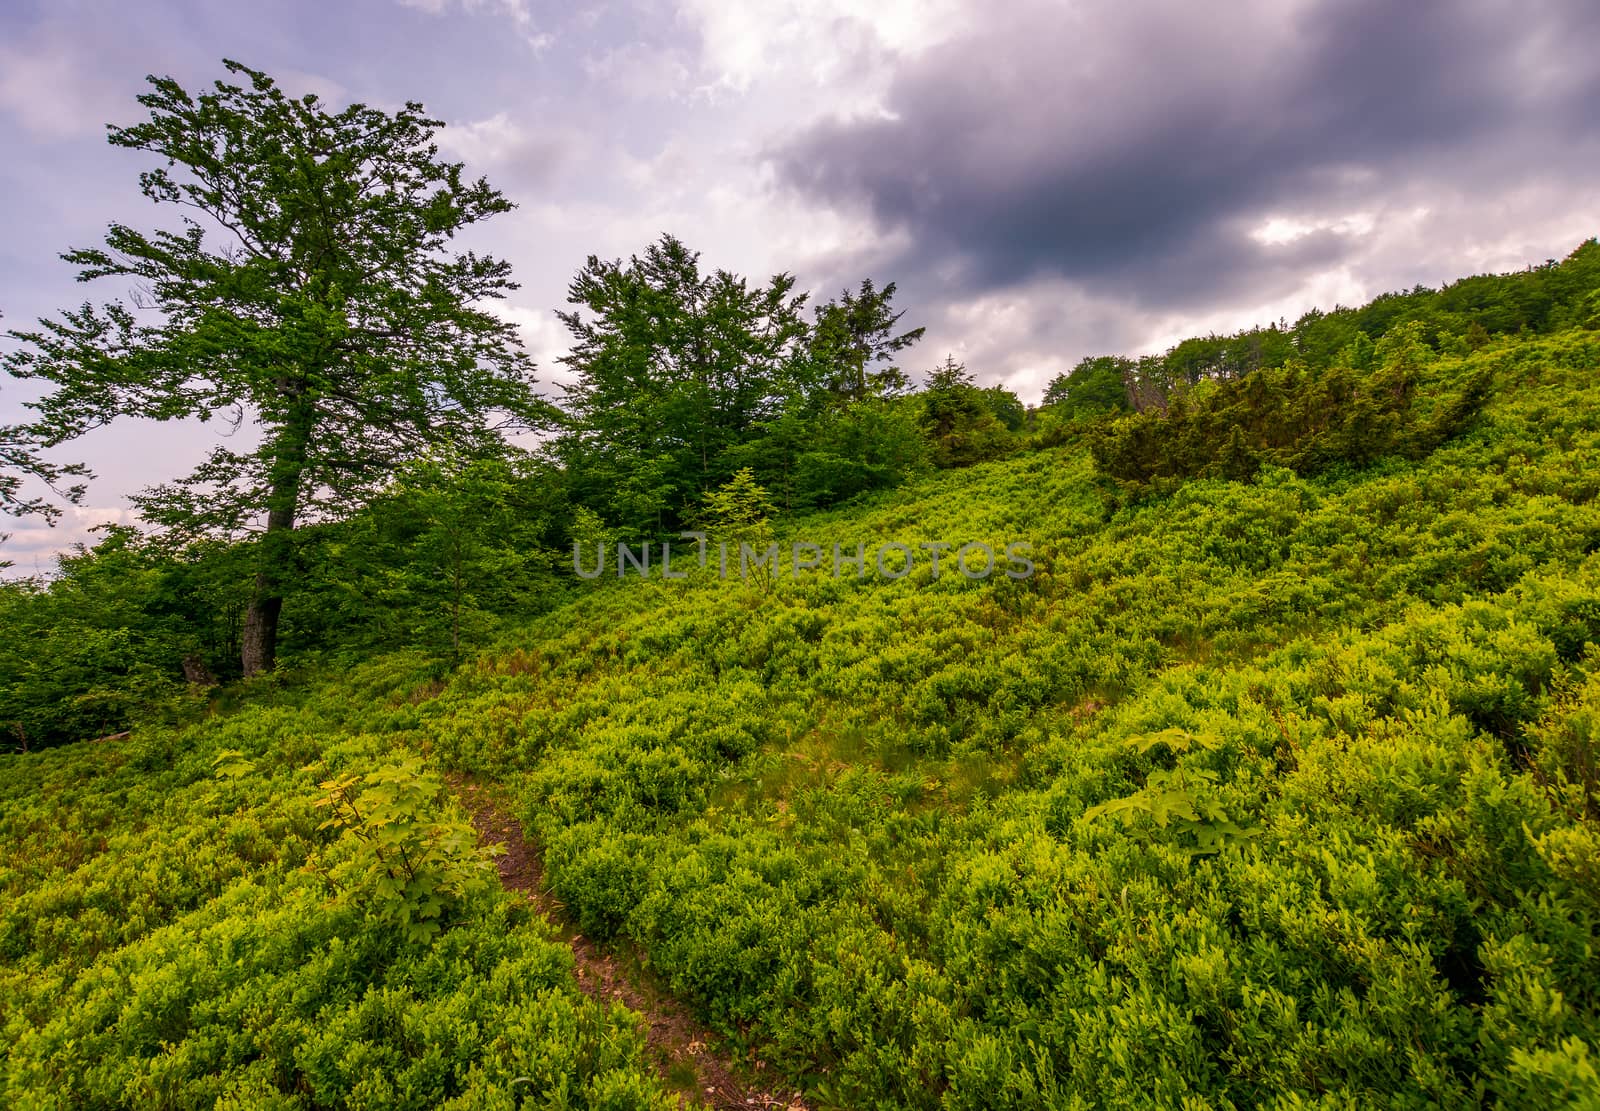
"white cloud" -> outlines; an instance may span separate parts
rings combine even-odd
[[[561,191],[562,179],[590,176],[594,171],[593,160],[597,153],[593,137],[573,126],[564,123],[529,125],[524,118],[503,110],[481,119],[452,123],[437,132],[436,141],[445,156],[463,162],[470,175],[484,174],[516,203]]]
[[[570,376],[558,361],[568,351],[568,335],[550,308],[541,309],[502,301],[490,303],[487,307],[490,313],[515,326],[526,348],[538,367],[537,375],[541,383],[562,382],[568,380]]]
[[[678,18],[696,32],[700,47],[700,62],[709,95],[740,94],[777,85],[797,84],[811,91],[813,109],[868,111],[877,108],[896,59],[912,56],[960,33],[979,13],[957,0],[882,0],[866,5],[852,0],[774,0],[760,5],[734,0],[680,0]]]
[[[1334,218],[1323,218],[1274,215],[1250,231],[1250,237],[1264,246],[1280,246],[1294,243],[1318,232],[1326,232],[1340,236],[1364,236],[1370,234],[1376,225],[1372,213],[1358,212]]]
[[[452,124],[439,133],[439,146],[448,153],[469,162],[496,162],[503,161],[528,141],[528,133],[520,123],[514,122],[504,110],[484,119]]]
[[[1014,391],[1025,403],[1036,403],[1053,376],[1070,370],[1084,356],[1127,352],[1134,332],[1126,308],[1118,301],[1099,297],[1072,282],[1056,277],[1045,277],[1018,288],[954,302],[942,307],[917,306],[913,311],[935,308],[927,320],[928,335],[909,361],[920,375],[950,352],[984,385],[1001,384]]]
[[[637,100],[665,99],[680,100],[689,96],[695,89],[694,72],[695,59],[682,49],[670,46],[659,47],[635,40],[583,59],[584,72],[605,91]]]
[[[14,565],[2,573],[12,577],[53,573],[57,556],[69,551],[74,544],[80,543],[91,547],[102,538],[92,530],[106,524],[134,525],[138,519],[132,509],[119,506],[67,506],[63,511],[60,521],[53,527],[38,518],[0,518],[0,534],[6,537],[0,541],[0,562],[10,560]]]
[[[487,12],[508,19],[528,45],[536,51],[543,51],[553,44],[555,38],[536,24],[528,0],[396,0],[400,5],[435,16],[443,16],[456,7],[467,13]]]

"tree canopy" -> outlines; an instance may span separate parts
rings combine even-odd
[[[565,361],[577,378],[564,388],[562,433],[553,447],[577,502],[640,535],[670,530],[694,516],[702,498],[745,467],[792,506],[845,496],[899,473],[909,455],[899,443],[882,450],[850,433],[865,423],[895,428],[858,409],[884,402],[904,390],[908,379],[889,361],[920,339],[923,329],[897,330],[902,313],[893,309],[894,282],[879,288],[870,280],[817,308],[810,323],[803,313],[808,297],[785,272],[758,283],[724,269],[706,270],[698,254],[673,235],[665,235],[625,262],[591,256],[569,286],[570,310],[558,313],[573,341]]]
[[[88,477],[88,471],[79,464],[57,465],[44,460],[38,453],[36,442],[29,429],[22,426],[0,426],[0,514],[20,517],[34,513],[52,522],[60,517],[61,509],[43,495],[29,495],[25,493],[24,480],[31,477],[47,486],[68,502],[80,502],[85,490],[84,483],[62,485],[67,476]]]
[[[910,383],[905,373],[891,363],[895,355],[911,347],[924,336],[925,327],[918,327],[896,334],[896,328],[905,311],[893,311],[891,304],[897,286],[893,281],[878,290],[871,279],[864,279],[856,293],[844,289],[838,298],[816,307],[809,349],[818,381],[833,397],[845,401],[860,401],[872,396],[889,396],[905,390]]]
[[[182,212],[179,229],[145,232],[114,222],[100,247],[67,251],[82,281],[113,277],[138,283],[135,301],[82,306],[12,335],[25,345],[5,359],[13,376],[47,380],[56,388],[39,403],[37,427],[46,444],[59,443],[123,416],[249,421],[260,435],[253,450],[216,449],[189,477],[136,499],[146,519],[182,536],[263,534],[243,653],[246,674],[272,667],[278,617],[292,573],[291,532],[307,516],[343,516],[387,483],[395,464],[431,444],[479,451],[496,446],[507,426],[529,423],[541,409],[531,390],[531,366],[511,325],[481,307],[514,287],[507,262],[448,247],[456,232],[513,207],[484,180],[464,179],[462,165],[439,160],[432,138],[440,124],[413,101],[393,113],[359,104],[331,112],[313,95],[291,99],[268,75],[228,60],[228,74],[244,79],[194,97],[171,78],[150,78],[146,122],[109,129],[112,145],[156,155],[165,163],[139,175],[144,196]]]
[[[778,415],[784,399],[799,391],[800,356],[806,329],[793,277],[782,273],[759,285],[723,269],[703,272],[698,254],[668,234],[626,263],[591,256],[570,285],[568,300],[576,308],[557,314],[572,336],[572,350],[563,360],[578,376],[565,390],[565,433],[558,450],[583,492],[622,491],[626,523],[642,528],[658,527],[730,475],[722,453],[751,436],[762,422]]]

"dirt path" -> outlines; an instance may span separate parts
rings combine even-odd
[[[573,952],[579,987],[592,998],[620,1002],[646,1019],[648,1045],[655,1064],[665,1081],[680,1093],[686,1104],[719,1110],[760,1108],[807,1111],[800,1095],[785,1087],[763,1088],[742,1078],[743,1071],[715,1051],[714,1036],[696,1023],[682,1004],[656,986],[641,968],[575,932],[566,921],[559,903],[544,889],[541,858],[524,836],[521,824],[502,809],[492,789],[465,779],[452,779],[452,784],[484,843],[504,845],[506,852],[496,860],[503,886],[523,893],[557,928]]]

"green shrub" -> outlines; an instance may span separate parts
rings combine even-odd
[[[425,771],[419,759],[411,758],[364,772],[344,774],[318,784],[323,794],[314,804],[331,813],[318,829],[337,829],[352,842],[350,850],[318,868],[348,901],[402,929],[412,940],[425,941],[435,935],[455,905],[493,885],[493,864],[479,848],[472,824],[440,804],[445,789],[437,777]]]
[[[381,701],[411,679],[415,659],[402,658],[351,675],[347,683],[174,730],[151,729],[120,743],[72,745],[0,761],[0,971],[0,1105],[19,1108],[208,1107],[340,1108],[545,1107],[665,1110],[676,1105],[647,1065],[637,1015],[586,999],[573,981],[571,955],[525,905],[488,880],[461,817],[442,802],[436,778],[403,750],[405,733],[347,733],[338,724],[358,698]],[[316,868],[329,869],[346,887],[345,897],[331,899]],[[334,772],[320,796],[308,756]],[[342,835],[330,846],[323,818],[331,807]]]

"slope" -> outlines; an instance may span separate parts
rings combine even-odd
[[[5,1094],[10,1105],[515,1106],[667,1106],[632,1019],[582,998],[549,926],[472,877],[460,816],[415,781],[410,755],[502,785],[543,855],[546,884],[585,937],[627,942],[715,1031],[806,1089],[808,1106],[862,1108],[1591,1106],[1600,1080],[1600,804],[1594,745],[1600,713],[1600,337],[1574,330],[1433,360],[1423,385],[1444,391],[1488,373],[1492,403],[1466,432],[1419,461],[1197,481],[1136,501],[1097,476],[1082,442],[942,475],[853,508],[793,522],[781,539],[830,546],[1028,541],[1037,574],[971,580],[924,557],[905,578],[818,572],[741,583],[680,557],[685,580],[609,579],[447,676],[404,654],[298,689],[252,688],[242,709],[202,721],[5,761],[0,988],[8,1044]],[[353,775],[352,799],[411,800],[397,827],[442,854],[436,892],[389,891],[367,851],[385,835],[354,817],[319,831],[313,804]]]
[[[1209,479],[1127,506],[1095,478],[1081,446],[974,468],[889,495],[862,510],[806,520],[784,539],[819,543],[1031,540],[1039,573],[1029,579],[934,577],[926,559],[899,581],[817,573],[744,584],[689,565],[686,582],[615,580],[489,653],[420,710],[435,758],[508,783],[545,854],[548,883],[591,937],[626,936],[720,1031],[747,1041],[834,1107],[1577,1105],[1595,1096],[1597,1019],[1594,641],[1600,629],[1600,390],[1596,336],[1574,332],[1537,340],[1507,340],[1427,367],[1432,388],[1492,375],[1493,403],[1468,433],[1423,459],[1304,477],[1268,468],[1249,483]]]

